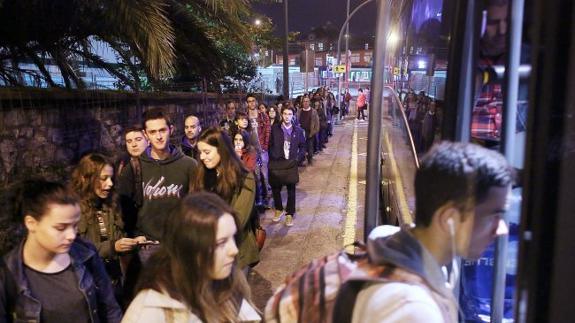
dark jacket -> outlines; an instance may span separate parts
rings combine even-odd
[[[256,243],[255,235],[250,223],[254,209],[254,205],[256,193],[256,184],[254,174],[249,172],[243,182],[242,188],[238,190],[230,202],[230,205],[237,215],[239,223],[238,234],[238,238],[239,242],[238,247],[239,251],[237,259],[238,259],[238,267],[243,268],[259,261],[259,250]]]
[[[111,284],[104,267],[102,260],[98,256],[95,247],[87,241],[77,238],[71,247],[69,253],[74,271],[78,279],[78,287],[87,302],[90,318],[92,323],[106,322],[110,323],[121,322],[122,312],[115,299]],[[19,246],[4,256],[5,267],[0,272],[0,322],[40,322],[40,316],[42,305],[32,296],[29,284],[24,272],[23,253],[24,240]]]
[[[276,160],[281,160],[285,159],[284,148],[284,134],[281,127],[282,123],[277,123],[272,126],[270,140],[269,156],[270,162]],[[305,138],[303,129],[296,125],[292,125],[292,129],[290,148],[289,159],[293,160],[302,161],[304,158],[306,145],[305,144]]]
[[[148,239],[161,240],[163,235],[165,221],[170,211],[177,205],[178,201],[188,193],[190,180],[195,176],[197,164],[196,160],[184,155],[176,146],[170,145],[171,156],[164,160],[156,160],[151,157],[151,146],[138,158],[141,164],[141,172],[143,192],[142,205],[139,209],[135,235],[145,235]],[[137,192],[134,184],[135,180],[131,165],[127,165],[119,178],[118,191],[123,209],[127,206],[133,205]]]
[[[192,146],[189,140],[186,136],[182,137],[181,145],[181,149],[182,151],[185,155],[190,157],[195,160],[198,160],[199,154],[197,147],[197,144],[196,146]]]
[[[311,110],[311,115],[310,128],[309,133],[306,133],[307,138],[310,138],[314,136],[319,132],[320,128],[320,121],[319,116],[317,110],[312,107]],[[296,114],[298,122],[299,121],[301,121],[301,114],[303,110],[303,108],[298,110]]]

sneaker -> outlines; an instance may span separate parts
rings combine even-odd
[[[272,219],[273,222],[278,222],[282,219],[281,218],[285,213],[285,211],[277,210],[275,210],[275,213],[273,218]]]
[[[286,215],[285,225],[289,227],[293,226],[293,215],[288,215],[290,214]]]

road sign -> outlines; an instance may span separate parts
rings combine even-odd
[[[400,68],[398,67],[394,67],[393,70],[393,75],[400,75]]]
[[[346,68],[345,64],[340,64],[342,65],[335,65],[333,71],[333,72],[338,73],[344,73],[346,72]]]

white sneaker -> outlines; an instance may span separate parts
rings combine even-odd
[[[294,225],[293,220],[293,216],[291,215],[286,215],[285,225],[289,227],[293,226]]]
[[[272,219],[273,222],[279,222],[281,219],[284,214],[285,216],[285,211],[275,210],[275,213],[273,218]]]

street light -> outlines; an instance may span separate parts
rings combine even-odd
[[[261,20],[259,19],[255,19],[254,24],[257,26],[261,25]]]
[[[387,46],[390,48],[394,48],[397,43],[399,40],[399,38],[396,32],[395,31],[391,31],[388,37],[387,42]]]

